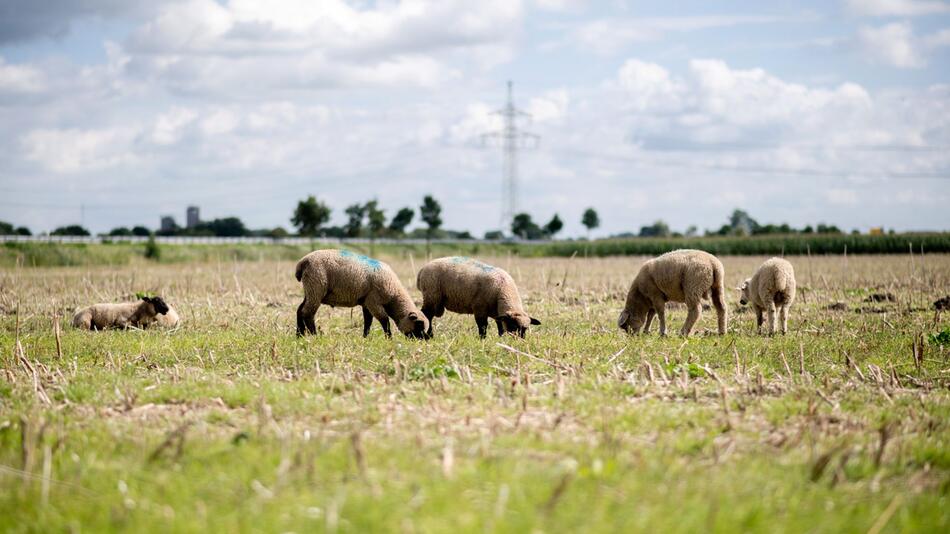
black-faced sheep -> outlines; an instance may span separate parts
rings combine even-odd
[[[489,318],[495,319],[499,335],[511,332],[523,337],[530,325],[541,325],[540,321],[531,317],[525,312],[516,284],[510,275],[502,269],[465,257],[449,257],[433,260],[421,268],[417,276],[417,286],[423,295],[423,312],[430,322],[428,333],[432,335],[432,320],[443,315],[446,309],[457,313],[474,315],[479,335],[485,338]]]
[[[722,263],[714,256],[703,251],[686,249],[669,252],[644,263],[629,289],[625,307],[618,319],[618,326],[629,333],[648,332],[654,316],[659,318],[661,336],[666,335],[665,304],[669,301],[685,303],[688,309],[688,314],[681,331],[682,336],[688,336],[702,312],[701,299],[710,297],[717,314],[719,335],[725,334],[727,327],[727,314],[724,301],[724,269]]]
[[[115,303],[99,303],[80,310],[73,316],[73,326],[84,329],[99,330],[114,328],[124,329],[129,327],[146,328],[155,321],[157,316],[169,312],[169,307],[161,297],[155,297],[143,296],[139,302]]]
[[[782,334],[787,333],[787,315],[790,307],[794,301],[796,292],[796,282],[793,266],[786,260],[779,258],[771,258],[763,263],[757,270],[752,278],[746,279],[739,288],[741,292],[740,304],[750,304],[756,313],[757,331],[761,334],[763,319],[763,312],[767,312],[768,320],[768,335],[773,335],[775,331],[775,312],[778,307],[779,318]]]
[[[363,337],[367,336],[374,317],[379,321],[386,335],[391,337],[390,318],[394,319],[399,330],[410,338],[426,338],[429,324],[427,319],[418,309],[392,269],[383,262],[345,250],[328,249],[311,252],[302,258],[296,265],[295,277],[302,283],[305,296],[297,311],[297,335],[316,334],[314,317],[320,305],[325,304],[335,307],[362,307],[364,322]]]

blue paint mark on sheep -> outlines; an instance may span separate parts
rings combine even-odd
[[[341,257],[353,260],[361,264],[366,268],[372,271],[378,271],[382,265],[380,261],[361,254],[357,254],[348,250],[340,250]]]
[[[495,270],[495,267],[474,259],[467,257],[461,256],[451,257],[451,261],[456,264],[467,264],[479,269],[482,271],[487,273]]]

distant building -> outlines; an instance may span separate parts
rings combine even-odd
[[[188,206],[186,212],[186,226],[188,229],[192,229],[196,227],[200,224],[200,214],[198,206]]]
[[[177,224],[172,216],[161,216],[160,230],[163,232],[171,232],[177,229]]]

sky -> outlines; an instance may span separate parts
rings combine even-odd
[[[761,222],[803,225],[827,222],[848,230],[883,226],[900,231],[950,228],[950,2],[928,0],[720,1],[442,0],[366,1],[322,0],[0,0],[0,219],[40,232],[79,222],[95,232],[140,224],[155,228],[164,214],[183,222],[186,205],[199,205],[204,219],[237,215],[251,228],[289,227],[295,202],[312,194],[333,207],[332,224],[342,224],[346,206],[376,198],[389,216],[431,194],[443,204],[444,227],[481,233],[501,226],[502,148],[482,135],[500,129],[507,80],[513,80],[515,105],[526,112],[518,127],[541,138],[518,151],[518,208],[543,223],[557,213],[565,224],[562,237],[583,235],[582,212],[594,206],[603,221],[595,236],[629,232],[662,218],[674,229],[720,227],[734,208],[744,209]]]

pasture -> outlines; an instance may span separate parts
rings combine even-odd
[[[360,310],[321,308],[316,319],[321,335],[298,339],[293,334],[301,290],[293,275],[294,261],[212,262],[52,268],[3,268],[0,273],[0,526],[3,532],[111,531],[236,532],[403,532],[714,531],[777,532],[946,532],[950,525],[950,346],[929,337],[950,327],[931,304],[950,292],[950,255],[793,256],[800,292],[790,315],[788,336],[756,336],[753,312],[739,308],[736,287],[765,257],[721,257],[726,268],[730,334],[715,336],[715,313],[705,310],[694,338],[625,335],[615,326],[628,287],[644,258],[480,258],[508,270],[519,284],[527,311],[543,321],[524,338],[478,338],[472,317],[449,314],[435,322],[435,340],[385,339],[377,323],[364,340]],[[179,330],[80,332],[68,326],[73,308],[103,301],[121,301],[145,289],[157,292],[178,309],[184,322]],[[419,302],[413,275],[423,258],[384,255]],[[669,330],[677,333],[686,311],[670,305]]]

